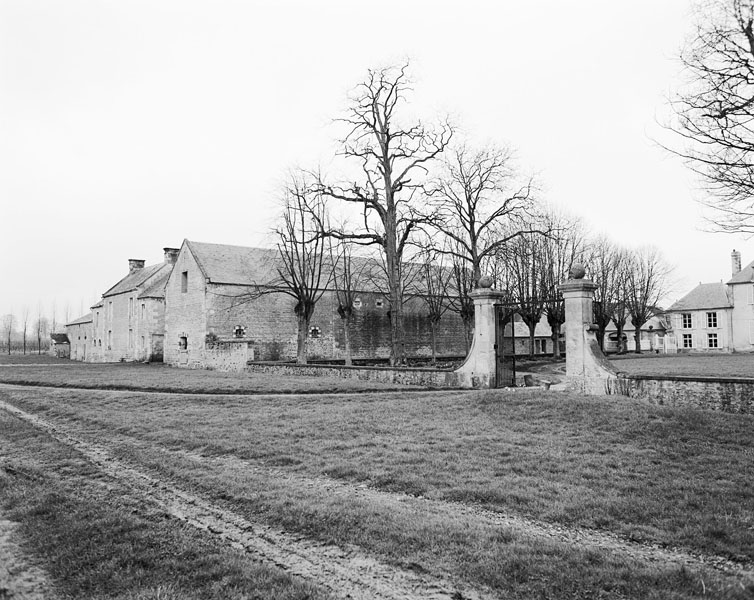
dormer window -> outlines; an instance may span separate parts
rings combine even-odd
[[[234,328],[233,333],[233,337],[236,338],[244,338],[246,335],[246,327],[241,325],[236,325]]]

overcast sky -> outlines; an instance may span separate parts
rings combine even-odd
[[[653,141],[667,135],[656,123],[667,112],[666,99],[683,79],[676,56],[693,27],[688,0],[502,2],[338,1],[67,1],[1,0],[0,13],[0,315],[42,302],[47,313],[53,301],[75,318],[127,272],[128,258],[160,262],[163,246],[179,247],[183,239],[242,245],[268,245],[281,180],[291,166],[330,166],[337,134],[331,120],[343,113],[349,91],[364,79],[367,69],[410,59],[415,91],[410,109],[428,120],[448,113],[473,142],[508,144],[517,149],[521,170],[538,174],[543,198],[583,217],[594,232],[604,232],[626,245],[656,244],[676,270],[675,299],[701,281],[728,280],[732,248],[742,250],[744,264],[754,259],[754,242],[728,235],[704,233],[696,179]]]

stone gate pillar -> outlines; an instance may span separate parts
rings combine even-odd
[[[565,305],[566,372],[569,389],[594,394],[603,394],[607,392],[608,380],[616,378],[617,372],[601,351],[596,336],[596,327],[593,323],[593,298],[597,285],[590,281],[584,279],[585,271],[581,265],[574,265],[569,274],[569,279],[557,287],[564,297]]]
[[[504,297],[504,293],[492,288],[492,279],[486,276],[479,279],[479,287],[469,294],[474,302],[475,316],[475,327],[471,347],[464,363],[455,371],[458,383],[461,387],[488,388],[495,387],[496,377],[496,318],[495,305]]]

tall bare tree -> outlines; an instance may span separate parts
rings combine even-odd
[[[683,147],[670,149],[685,159],[686,164],[702,178],[710,198],[702,202],[711,207],[713,212],[709,219],[714,229],[726,232],[754,233],[754,2],[750,0],[708,0],[697,2],[696,30],[680,56],[688,77],[687,85],[670,101],[675,117],[668,126],[681,136]]]
[[[643,247],[630,253],[628,260],[628,267],[626,275],[626,296],[625,300],[632,324],[635,328],[635,353],[641,353],[641,328],[652,316],[661,312],[660,301],[668,292],[669,277],[671,270],[657,249],[652,247]]]
[[[446,252],[468,262],[476,282],[482,275],[482,262],[516,236],[537,229],[531,227],[534,204],[532,192],[532,178],[519,178],[513,165],[512,152],[506,148],[489,147],[474,150],[463,145],[454,149],[444,161],[444,171],[425,188],[431,204],[440,218],[437,225],[444,235],[452,239],[454,243]]]
[[[13,313],[9,313],[4,315],[2,319],[2,326],[3,338],[7,344],[7,352],[10,356],[12,348],[12,337],[15,330],[16,319]]]
[[[296,302],[294,309],[297,319],[297,362],[304,365],[307,361],[307,343],[311,319],[318,301],[326,289],[330,281],[332,270],[324,268],[326,255],[326,244],[321,226],[326,220],[324,199],[318,190],[302,174],[293,174],[284,192],[282,222],[275,230],[281,264],[277,269],[279,279],[265,289],[275,289],[292,297]]]
[[[411,123],[403,122],[400,114],[410,89],[406,65],[369,71],[366,80],[356,88],[345,117],[341,121],[349,128],[342,142],[342,155],[360,168],[362,182],[348,186],[322,185],[322,191],[329,196],[358,206],[363,216],[363,228],[357,231],[330,231],[338,239],[349,239],[361,244],[376,244],[383,254],[391,315],[391,364],[403,362],[403,284],[404,252],[414,230],[432,219],[416,203],[417,191],[432,162],[444,151],[452,135],[452,128],[446,122],[433,129],[418,121]]]
[[[27,348],[27,336],[29,323],[29,319],[30,311],[28,305],[22,309],[21,316],[22,342],[23,353],[25,356]]]
[[[34,325],[34,330],[36,335],[38,355],[42,353],[42,340],[47,338],[49,334],[49,320],[42,313],[42,307],[41,303],[38,303],[37,310],[37,314]]]
[[[419,256],[419,275],[417,285],[417,294],[422,300],[426,306],[430,330],[432,361],[433,365],[437,363],[437,330],[442,317],[450,308],[449,292],[454,274],[454,270],[442,264],[443,254],[427,242],[425,249]]]
[[[336,299],[338,304],[337,311],[342,321],[344,332],[344,361],[347,366],[352,365],[351,332],[354,315],[354,303],[357,297],[358,293],[364,282],[370,278],[370,269],[371,261],[353,257],[353,244],[346,240],[341,240],[334,244],[330,239],[329,249],[330,261],[332,268],[332,282],[335,289]]]

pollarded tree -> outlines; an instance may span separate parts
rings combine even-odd
[[[586,250],[584,256],[584,265],[590,277],[598,287],[595,291],[594,298],[594,321],[598,328],[596,333],[601,349],[605,350],[604,339],[606,330],[610,323],[614,320],[618,329],[618,343],[622,344],[623,329],[627,319],[625,299],[625,279],[627,262],[627,255],[626,251],[602,235],[586,244]]]
[[[322,183],[321,190],[326,195],[358,206],[363,215],[363,229],[356,231],[329,231],[330,235],[339,239],[349,239],[361,244],[378,246],[383,256],[391,318],[391,364],[403,362],[403,326],[404,252],[414,230],[432,219],[417,202],[417,192],[433,161],[444,151],[453,133],[447,122],[433,129],[417,121],[405,123],[400,114],[410,89],[406,65],[369,71],[366,81],[356,88],[345,117],[341,120],[349,129],[342,143],[342,155],[357,165],[361,173],[362,181],[349,186],[339,186]]]
[[[754,233],[754,2],[750,0],[708,0],[698,3],[696,31],[680,56],[688,76],[688,84],[670,102],[676,118],[668,126],[683,138],[685,148],[670,150],[684,158],[688,166],[702,177],[710,196],[704,203],[715,210],[709,219],[716,231]]]
[[[660,300],[667,294],[671,269],[665,262],[658,250],[652,247],[643,247],[630,253],[627,261],[628,267],[626,271],[626,293],[625,302],[632,324],[635,328],[635,353],[641,353],[641,327],[653,316],[662,311],[659,307]]]

